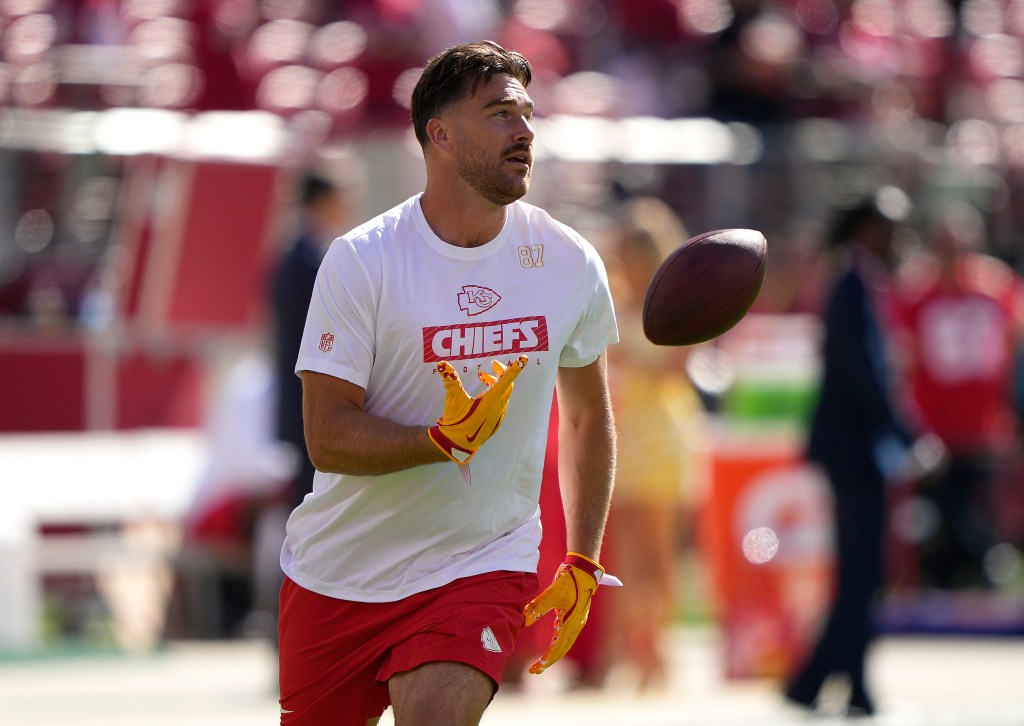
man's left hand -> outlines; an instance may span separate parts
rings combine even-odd
[[[531,626],[548,611],[554,609],[556,616],[553,635],[546,652],[528,668],[531,674],[539,674],[563,657],[571,648],[586,623],[592,598],[605,571],[597,562],[577,553],[569,552],[557,571],[551,584],[525,607],[526,626]]]

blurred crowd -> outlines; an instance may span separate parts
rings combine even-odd
[[[774,255],[801,258],[807,218],[822,222],[829,207],[893,175],[905,186],[924,186],[922,164],[950,171],[932,184],[967,186],[992,213],[989,241],[999,257],[1020,265],[1014,232],[1024,224],[1019,170],[1024,161],[1024,13],[1012,0],[355,0],[349,2],[249,0],[17,0],[0,7],[0,165],[4,194],[0,214],[0,314],[55,320],[96,316],[90,276],[105,259],[123,171],[122,160],[96,153],[52,154],[25,144],[4,148],[14,118],[33,124],[32,112],[153,109],[191,114],[209,111],[266,111],[280,119],[304,142],[297,155],[373,131],[405,132],[410,87],[426,57],[461,38],[491,37],[526,54],[536,69],[532,90],[541,117],[559,114],[608,117],[707,117],[758,129],[765,180],[752,168],[743,206],[731,213],[772,236]],[[698,228],[704,199],[671,178],[654,190]],[[834,189],[808,178],[803,162],[836,167]]]
[[[330,115],[338,128],[403,122],[414,72],[431,54],[466,37],[491,37],[530,56],[537,71],[536,89],[543,112],[673,116],[703,115],[756,122],[776,122],[805,117],[833,117],[858,123],[878,119],[894,122],[916,117],[947,124],[970,118],[1010,125],[1024,121],[1021,74],[1024,13],[1013,0],[489,0],[352,0],[342,3],[310,0],[20,0],[5,4],[0,19],[3,42],[0,104],[27,107],[104,108],[134,106],[195,110],[262,109],[289,115],[314,110]]]

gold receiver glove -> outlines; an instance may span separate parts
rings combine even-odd
[[[508,368],[496,360],[491,363],[495,376],[479,371],[478,376],[486,386],[485,391],[471,398],[466,391],[457,372],[446,360],[436,366],[443,380],[446,396],[443,414],[434,426],[429,427],[428,433],[433,443],[453,461],[461,465],[469,462],[476,452],[499,428],[505,415],[515,380],[528,362],[528,357],[522,354]]]
[[[555,610],[554,632],[546,652],[528,668],[530,673],[539,674],[563,657],[571,648],[586,623],[592,598],[604,574],[604,569],[596,562],[578,553],[569,552],[556,572],[551,584],[525,607],[526,626],[530,626],[551,609]]]

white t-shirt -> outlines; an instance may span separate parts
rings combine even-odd
[[[523,353],[531,359],[517,379],[502,428],[476,453],[466,478],[452,462],[427,465],[381,476],[355,476],[316,472],[312,491],[290,516],[281,560],[284,572],[298,584],[322,595],[364,602],[389,602],[469,576],[498,570],[535,571],[541,534],[538,503],[552,395],[558,366],[579,367],[593,362],[618,337],[605,269],[595,249],[578,234],[536,207],[518,201],[508,206],[505,224],[494,240],[473,249],[446,244],[429,229],[416,196],[334,241],[319,270],[295,371],[310,370],[342,378],[365,389],[365,411],[407,425],[431,426],[442,413],[444,392],[435,364],[447,359],[459,373],[470,396],[484,389],[475,371],[490,371],[492,358],[506,363]]]

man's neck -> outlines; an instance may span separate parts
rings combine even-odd
[[[308,215],[302,220],[301,233],[302,235],[313,242],[321,252],[325,252],[332,242],[340,233],[330,229],[318,219],[312,215]]]
[[[497,236],[503,227],[506,218],[507,206],[490,203],[478,195],[461,197],[457,200],[454,195],[446,195],[433,190],[428,186],[419,200],[425,218],[434,233],[443,241],[454,246],[467,248],[480,246],[489,242]]]
[[[854,264],[867,283],[876,287],[884,287],[889,283],[890,272],[884,260],[873,250],[858,241],[852,241],[850,247]]]

